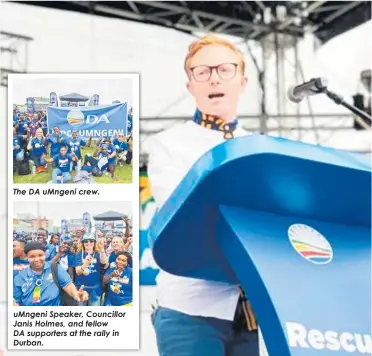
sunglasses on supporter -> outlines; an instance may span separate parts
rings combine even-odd
[[[94,240],[85,240],[82,242],[89,243],[87,242],[91,243],[94,243],[96,241]]]

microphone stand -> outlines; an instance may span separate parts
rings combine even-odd
[[[327,95],[328,99],[329,98],[338,105],[341,105],[349,110],[357,116],[356,119],[361,126],[365,129],[370,130],[371,126],[365,122],[367,122],[372,123],[372,117],[363,111],[352,105],[346,102],[343,98],[343,97],[327,89],[326,85],[319,83],[321,82],[315,81],[315,85],[318,91],[318,93],[322,93]]]
[[[349,110],[356,115],[360,117],[366,121],[358,120],[358,121],[364,128],[368,129],[372,128],[365,122],[372,122],[372,117],[363,111],[352,105],[346,102],[343,98],[343,97],[335,93],[330,91],[326,88],[323,93],[325,94],[333,101],[338,105],[341,105]]]

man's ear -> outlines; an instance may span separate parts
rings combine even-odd
[[[186,84],[187,89],[192,96],[193,94],[193,89],[192,85],[190,81],[189,80]]]

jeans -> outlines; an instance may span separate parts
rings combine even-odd
[[[89,296],[89,297],[88,301],[82,302],[80,302],[80,306],[100,306],[101,304],[101,293],[102,291],[100,286],[94,286],[92,287],[86,286],[85,285],[84,290],[88,292]],[[100,293],[99,295],[97,292],[97,291]]]
[[[36,168],[39,168],[41,166],[45,166],[46,162],[43,160],[41,155],[32,155],[31,158],[34,163]]]
[[[233,331],[231,321],[208,317],[192,316],[173,310],[162,307],[158,307],[152,314],[152,320],[156,334],[159,356],[259,356],[258,335],[258,331],[244,331],[237,333]]]
[[[65,183],[71,180],[71,177],[70,172],[63,172],[58,168],[54,168],[52,174],[52,182],[53,184],[57,184],[58,183],[57,178],[60,175],[62,175],[63,179],[63,183]]]

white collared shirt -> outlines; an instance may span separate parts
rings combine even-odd
[[[224,142],[223,132],[205,128],[191,121],[178,125],[153,136],[144,143],[144,151],[149,154],[148,172],[152,193],[159,208],[163,205],[199,158],[214,147]],[[237,285],[177,276],[160,270],[157,280],[157,299],[160,306],[179,311],[189,315],[217,318],[227,320],[233,320],[239,296]],[[234,131],[234,137],[249,135],[246,131],[238,128]]]

